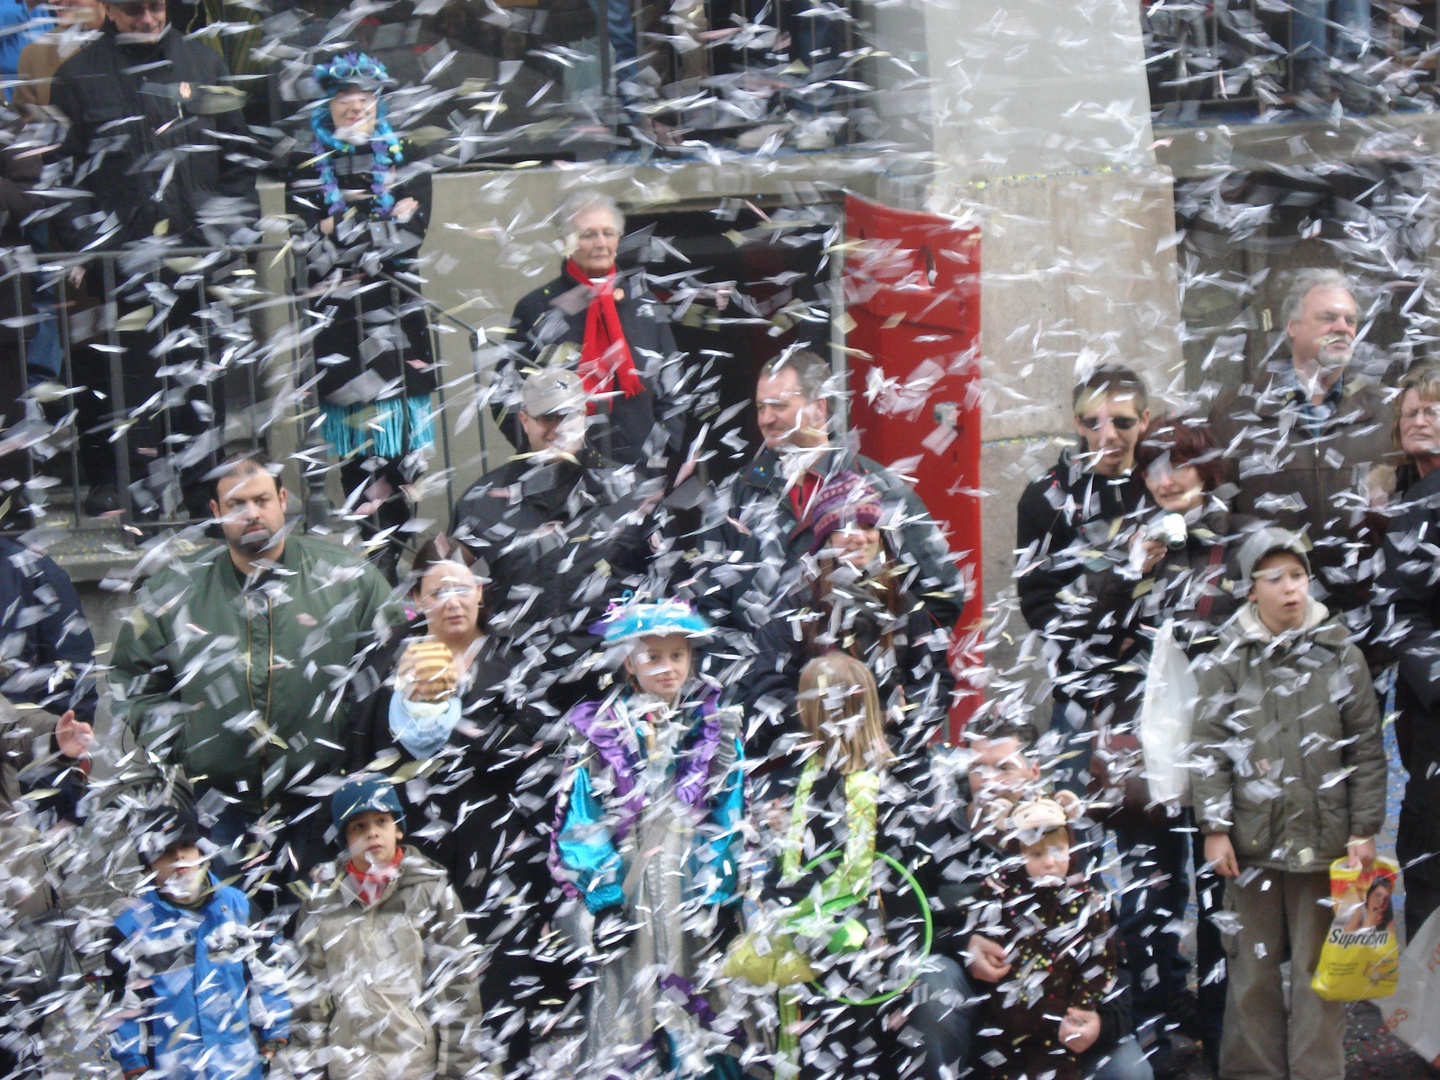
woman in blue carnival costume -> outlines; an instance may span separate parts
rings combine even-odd
[[[733,926],[744,797],[743,758],[738,714],[717,708],[718,689],[694,675],[691,643],[708,637],[711,627],[685,604],[670,601],[617,606],[601,625],[607,647],[623,656],[624,682],[602,701],[581,703],[568,714],[572,733],[550,861],[556,877],[573,902],[561,917],[593,967],[583,1061],[575,1074],[584,1077],[740,1077],[737,1059],[727,1054],[736,1024],[717,1014],[714,988],[703,984],[700,972],[707,956],[717,956],[724,932]]]
[[[381,94],[390,81],[384,65],[364,55],[350,53],[315,68],[314,77],[325,96],[311,111],[311,141],[303,140],[287,184],[287,206],[302,234],[296,243],[307,259],[311,310],[323,319],[313,342],[324,435],[339,458],[347,496],[346,511],[360,517],[375,560],[393,583],[400,549],[398,528],[412,516],[406,489],[424,471],[426,452],[434,443],[431,395],[438,386],[428,319],[423,302],[400,286],[421,287],[413,268],[432,212],[430,168],[411,145],[389,127]]]

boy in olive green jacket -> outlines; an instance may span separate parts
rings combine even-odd
[[[1238,924],[1227,928],[1229,988],[1220,1058],[1220,1078],[1344,1080],[1345,1005],[1321,1000],[1309,985],[1331,920],[1329,872],[1331,862],[1345,856],[1367,865],[1375,860],[1374,837],[1385,819],[1386,767],[1380,712],[1366,663],[1346,631],[1308,591],[1310,565],[1299,537],[1270,527],[1250,535],[1238,555],[1243,580],[1250,582],[1249,601],[1222,635],[1199,679],[1199,709],[1192,737],[1197,745],[1192,794],[1208,860],[1226,880],[1226,904]],[[1280,969],[1288,945],[1292,968],[1292,1002],[1287,1016]]]

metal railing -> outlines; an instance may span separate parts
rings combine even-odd
[[[114,525],[81,511],[96,481],[113,479],[122,504],[117,515],[139,535],[146,529],[198,524],[195,513],[181,514],[186,475],[201,477],[222,451],[245,445],[265,448],[299,465],[307,526],[329,524],[335,508],[327,490],[330,453],[319,432],[318,372],[312,344],[314,321],[305,314],[310,290],[303,259],[279,242],[211,249],[176,247],[108,252],[6,251],[0,274],[0,322],[15,358],[0,378],[0,406],[6,429],[0,448],[0,474],[23,480],[29,506],[7,520],[11,530],[58,523],[64,516],[55,493],[68,494],[75,518],[62,527],[86,531]],[[467,335],[477,402],[483,397],[485,331],[457,317],[404,281],[383,273],[390,286],[424,304],[436,363],[444,365],[435,324],[448,323]],[[456,503],[450,415],[442,376],[434,415],[448,510]],[[137,401],[136,387],[151,376],[135,369],[149,362],[155,371],[152,396]],[[484,422],[478,426],[482,461],[489,460]],[[140,453],[148,455],[147,475],[135,474]],[[208,430],[190,421],[190,414],[212,418]]]
[[[1157,122],[1181,123],[1230,114],[1254,114],[1267,118],[1287,109],[1313,113],[1341,109],[1355,114],[1429,106],[1436,83],[1436,31],[1440,5],[1392,0],[1375,4],[1358,0],[1150,0],[1141,8],[1153,113]]]

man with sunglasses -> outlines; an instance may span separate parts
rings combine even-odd
[[[1279,528],[1306,536],[1317,595],[1355,630],[1365,626],[1373,583],[1369,577],[1371,542],[1365,535],[1365,516],[1371,505],[1379,467],[1395,458],[1381,369],[1360,363],[1354,355],[1360,317],[1351,282],[1337,269],[1299,270],[1281,308],[1291,355],[1270,360],[1256,378],[1216,405],[1211,423],[1218,443],[1236,464],[1238,491],[1231,504],[1234,513],[1272,521]]]
[[[258,240],[255,142],[240,112],[245,100],[216,49],[169,26],[165,0],[127,0],[103,5],[104,20],[96,39],[66,59],[54,73],[51,101],[70,124],[57,153],[64,204],[51,220],[58,251],[127,252],[110,281],[99,258],[74,268],[69,284],[96,294],[118,291],[122,357],[84,347],[75,351],[75,381],[90,389],[76,397],[82,436],[81,457],[92,489],[83,508],[93,516],[120,510],[125,505],[110,432],[124,425],[130,458],[131,499],[137,511],[167,517],[177,508],[176,473],[191,517],[207,517],[208,493],[203,477],[219,459],[226,406],[218,361],[222,346],[209,344],[218,323],[216,290],[229,262],[218,255],[202,261],[171,258],[178,246],[215,252],[228,242]],[[111,399],[111,359],[121,372],[123,402]]]
[[[1146,488],[1135,472],[1135,449],[1150,422],[1147,387],[1135,371],[1116,365],[1102,365],[1072,390],[1073,423],[1082,443],[1075,451],[1063,451],[1055,467],[1027,487],[1017,506],[1017,584],[1022,614],[1031,628],[1045,635],[1047,659],[1053,678],[1054,715],[1051,726],[1067,733],[1089,726],[1082,681],[1093,673],[1075,671],[1065,644],[1060,595],[1082,575],[1084,554],[1109,540],[1116,522],[1137,510]],[[1077,743],[1077,754],[1057,767],[1056,783],[1073,790],[1084,791],[1089,742]]]

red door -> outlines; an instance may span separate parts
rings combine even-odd
[[[845,298],[851,323],[847,338],[851,381],[850,426],[858,432],[862,452],[907,478],[946,532],[968,594],[951,656],[961,691],[951,712],[950,738],[954,741],[980,702],[978,634],[983,603],[981,594],[979,346],[980,232],[935,215],[894,209],[853,196],[846,198],[847,232]]]

